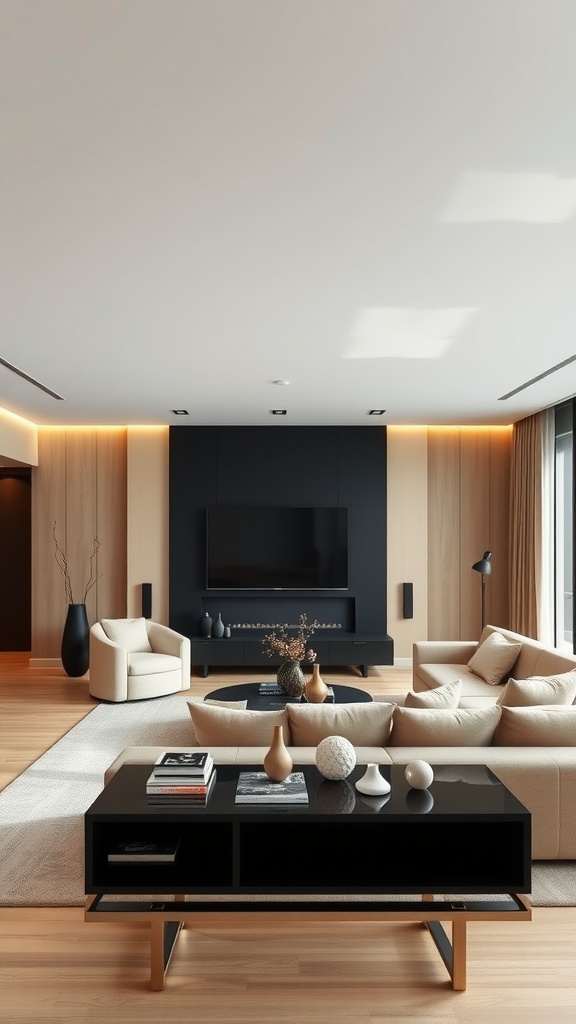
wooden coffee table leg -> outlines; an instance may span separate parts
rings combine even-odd
[[[150,921],[151,935],[150,966],[150,986],[153,991],[163,991],[165,977],[173,950],[183,922],[165,920],[159,916],[153,916]]]
[[[453,949],[452,968],[452,988],[463,992],[466,988],[466,969],[467,947],[467,919],[457,918],[452,921],[452,945]]]

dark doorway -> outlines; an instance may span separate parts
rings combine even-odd
[[[3,467],[0,471],[0,651],[29,651],[31,647],[31,470],[26,468],[7,469]]]

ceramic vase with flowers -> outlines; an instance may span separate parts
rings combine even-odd
[[[290,631],[291,627],[287,623],[279,626],[277,630],[265,636],[263,642],[264,650],[269,657],[280,657],[282,661],[277,674],[277,681],[280,688],[291,698],[301,698],[306,688],[306,680],[301,668],[301,661],[314,662],[316,654],[308,645],[308,641],[318,626],[318,622],[309,623],[305,614],[301,614],[295,633]]]

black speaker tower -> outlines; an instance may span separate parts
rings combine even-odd
[[[141,611],[142,617],[149,619],[152,615],[152,583],[141,583]]]

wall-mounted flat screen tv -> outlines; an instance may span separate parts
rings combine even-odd
[[[243,589],[260,590],[287,590],[348,589],[348,536],[347,509],[343,507],[298,507],[210,506],[206,511],[206,589],[231,590]]]

